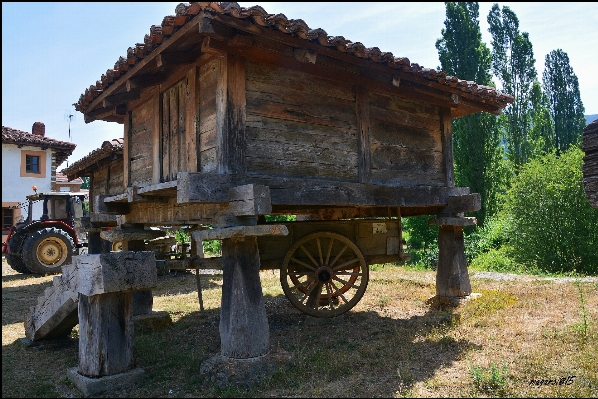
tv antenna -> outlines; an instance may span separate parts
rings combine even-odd
[[[76,118],[75,111],[73,110],[65,110],[64,117],[66,122],[67,121],[68,121],[69,127],[68,133],[69,141],[71,140],[71,123],[74,122],[75,122]]]

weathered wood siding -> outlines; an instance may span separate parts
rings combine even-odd
[[[354,91],[350,86],[343,87],[302,72],[246,61],[247,144],[246,155],[247,173],[256,175],[313,178],[358,182],[357,135],[357,126]]]
[[[91,177],[91,190],[94,195],[106,194],[109,195],[116,195],[120,194],[124,191],[123,174],[123,162],[121,158],[96,170]]]
[[[199,171],[204,172],[213,172],[217,170],[218,163],[217,156],[217,138],[216,134],[217,114],[216,100],[221,78],[221,58],[217,58],[203,65],[199,69],[199,116],[198,120],[199,142]]]
[[[136,186],[143,186],[152,184],[153,161],[152,142],[152,135],[154,122],[154,118],[158,117],[153,111],[153,101],[149,100],[142,103],[131,111],[130,123],[128,136],[129,178],[129,184]]]
[[[438,107],[411,102],[379,93],[369,92],[369,113],[371,156],[371,183],[402,186],[414,186],[419,185],[442,186],[446,185],[444,172],[441,134],[440,111]]]
[[[186,134],[187,124],[185,119],[194,117],[187,114],[189,110],[187,105],[189,97],[189,92],[187,78],[184,78],[162,94],[161,102],[162,106],[161,112],[162,118],[161,145],[160,146],[162,155],[161,160],[161,182],[176,180],[178,171],[190,171],[190,154],[196,149],[191,147],[192,143],[187,139]]]
[[[130,211],[127,215],[127,220],[135,220],[135,223],[141,223],[156,226],[180,225],[202,223],[210,223],[215,215],[226,208],[228,204],[204,204],[200,203],[180,204],[176,203],[176,198],[170,198],[169,202],[165,203],[157,203],[131,204]]]
[[[596,120],[586,126],[583,133],[582,145],[582,149],[585,153],[583,160],[583,164],[582,168],[584,189],[586,196],[591,206],[598,209],[598,120]]]

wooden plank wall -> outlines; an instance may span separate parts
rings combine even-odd
[[[189,91],[187,78],[184,78],[162,94],[162,138],[161,136],[162,165],[161,182],[176,180],[178,171],[189,171],[191,154],[195,149],[193,144],[187,138],[187,118],[192,118],[194,115],[188,115],[189,110],[188,107]]]
[[[309,178],[357,182],[358,176],[357,136],[358,134],[354,92],[350,85],[344,87],[299,71],[246,61],[247,141],[246,159],[247,173],[255,175]]]
[[[369,115],[371,150],[371,175],[372,183],[379,184],[402,186],[428,185],[433,186],[446,186],[443,156],[440,114],[440,109],[436,106],[410,102],[402,99],[375,92],[370,92],[369,99]]]
[[[216,172],[218,165],[218,158],[216,128],[216,120],[217,110],[216,101],[219,84],[221,77],[220,71],[223,58],[217,58],[203,65],[199,68],[199,135],[199,172]]]
[[[143,186],[152,184],[153,163],[152,138],[154,119],[153,104],[151,99],[141,104],[131,111],[131,125],[129,129],[129,140],[128,155],[130,163],[129,168],[130,181],[128,183],[135,186]]]

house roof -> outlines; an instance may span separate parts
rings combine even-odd
[[[246,32],[274,38],[281,33],[301,39],[306,43],[314,44],[320,49],[328,49],[339,54],[343,53],[353,56],[355,61],[361,59],[386,68],[407,77],[414,78],[428,86],[430,86],[465,95],[477,105],[457,112],[458,116],[483,110],[490,112],[497,113],[513,101],[513,97],[498,91],[493,87],[481,85],[452,76],[448,76],[446,72],[424,67],[412,62],[406,57],[395,57],[391,52],[383,52],[378,47],[367,48],[361,43],[352,41],[340,36],[330,36],[322,29],[311,29],[302,19],[289,19],[283,14],[269,14],[260,5],[246,8],[232,2],[180,3],[175,9],[175,15],[165,16],[161,25],[152,25],[149,33],[145,35],[143,42],[128,48],[126,55],[119,58],[113,68],[107,70],[95,84],[86,89],[74,105],[77,110],[85,114],[102,106],[97,100],[104,93],[116,95],[116,90],[111,91],[110,87],[132,75],[146,67],[150,58],[166,46],[179,46],[186,41],[176,32],[186,30],[186,25],[199,24],[198,19],[206,15],[217,18],[224,23],[232,24],[238,29],[244,28]],[[104,118],[86,115],[86,122]]]
[[[68,178],[63,172],[56,172],[56,183],[61,184],[80,185],[84,182],[83,181],[80,177],[70,180]]]
[[[2,144],[14,144],[18,146],[36,146],[42,149],[51,148],[55,150],[57,166],[59,165],[70,156],[76,147],[76,144],[57,140],[45,136],[37,135],[8,127],[2,126]]]
[[[119,138],[108,141],[104,141],[101,146],[101,147],[93,151],[70,166],[61,171],[70,179],[78,178],[81,176],[89,176],[95,167],[106,162],[122,157],[124,145],[124,138]]]

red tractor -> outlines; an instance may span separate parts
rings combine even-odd
[[[28,214],[27,219],[10,228],[6,241],[3,245],[2,252],[11,268],[20,273],[51,274],[61,273],[61,265],[71,263],[72,255],[87,252],[87,240],[85,234],[77,234],[76,225],[86,213],[85,204],[86,194],[80,192],[76,193],[66,192],[52,192],[50,193],[37,193],[26,197],[28,201]],[[39,220],[33,220],[32,216],[33,202],[43,201],[43,214]]]

